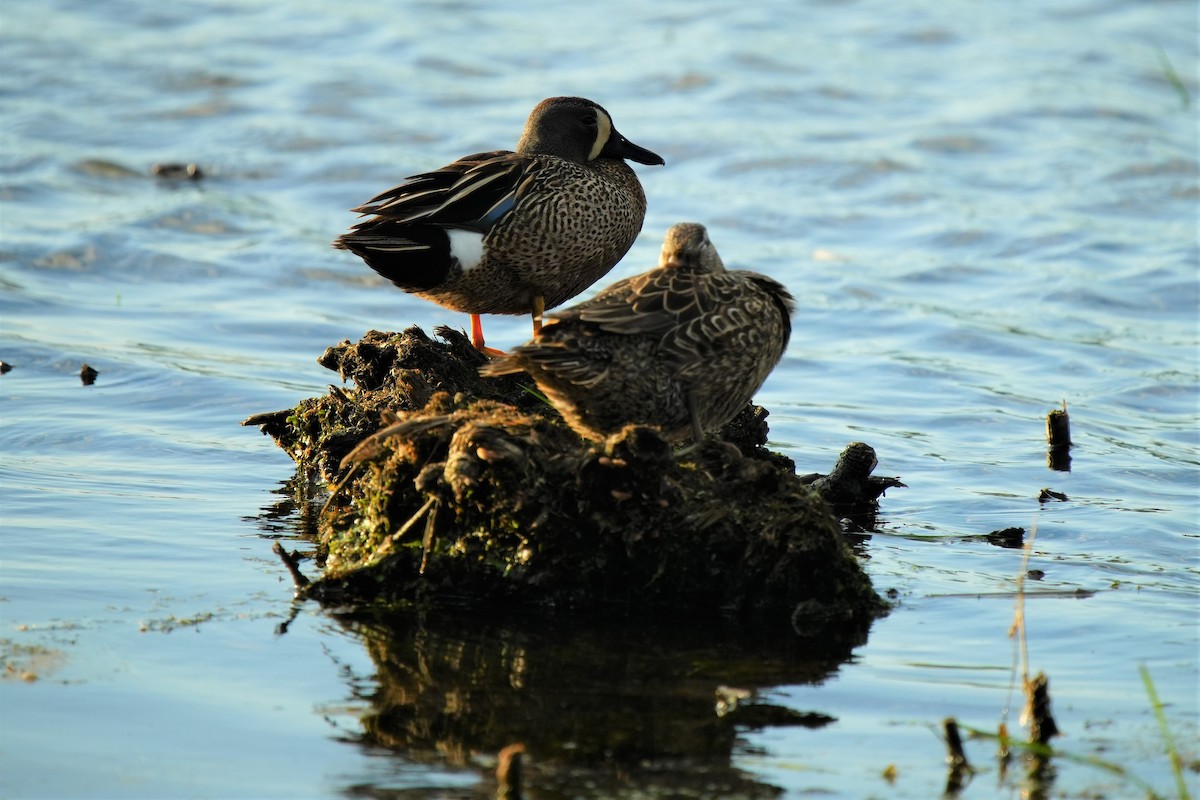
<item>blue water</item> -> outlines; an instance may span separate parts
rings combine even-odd
[[[582,94],[604,104],[625,136],[665,156],[665,168],[637,168],[650,202],[643,234],[611,279],[653,266],[664,229],[681,219],[704,222],[727,264],[768,272],[792,288],[799,302],[790,352],[757,398],[771,410],[772,442],[805,472],[827,469],[846,442],[864,440],[909,488],[889,491],[862,558],[879,591],[895,590],[899,606],[831,677],[762,690],[769,702],[837,718],[826,728],[744,730],[732,762],[752,780],[792,797],[938,797],[945,785],[944,749],[933,731],[947,715],[975,728],[1018,727],[1019,700],[1011,700],[1013,590],[1023,554],[971,537],[1014,525],[1035,531],[1029,590],[1094,595],[1032,597],[1026,605],[1031,669],[1049,674],[1065,753],[1113,762],[1168,797],[1176,789],[1137,667],[1148,666],[1185,759],[1200,758],[1200,415],[1196,5],[1179,0],[1055,0],[1045,3],[730,2],[500,3],[76,2],[7,3],[0,18],[0,358],[16,368],[0,378],[0,652],[0,795],[11,797],[486,797],[488,753],[436,761],[359,741],[375,668],[358,636],[310,605],[278,636],[275,628],[292,613],[290,579],[270,552],[270,536],[295,536],[296,518],[267,522],[291,462],[241,419],[321,393],[337,378],[314,363],[326,346],[373,329],[466,324],[466,319],[400,293],[328,243],[354,220],[346,210],[405,177],[469,152],[513,146],[528,110],[545,95]],[[1144,797],[1139,783],[1077,761],[1057,759],[1053,790],[1064,796]],[[1021,777],[998,778],[989,742],[967,743],[980,772],[960,798],[1021,797]],[[1047,469],[1043,417],[1066,400],[1075,443],[1069,472]],[[488,342],[508,347],[528,337],[527,319],[488,318]],[[205,179],[172,183],[149,176],[154,162],[198,163]],[[1041,487],[1066,493],[1068,502],[1038,503]],[[83,362],[100,371],[90,388],[77,378]]]

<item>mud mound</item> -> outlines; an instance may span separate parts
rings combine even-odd
[[[791,460],[767,450],[766,410],[749,405],[721,434],[698,446],[676,450],[649,427],[630,426],[599,447],[578,438],[521,375],[483,380],[476,371],[484,359],[461,333],[440,327],[437,341],[413,327],[400,334],[369,333],[358,343],[345,342],[326,351],[319,361],[355,386],[302,402],[294,409],[249,418],[290,454],[304,478],[333,485],[319,528],[318,552],[325,574],[313,583],[299,577],[299,594],[333,604],[391,601],[482,608],[615,610],[628,613],[694,617],[727,614],[777,617],[805,634],[840,628],[863,630],[885,607],[853,556],[827,498],[869,505],[896,480],[870,477],[875,453],[860,443],[851,446],[830,475],[797,477]]]

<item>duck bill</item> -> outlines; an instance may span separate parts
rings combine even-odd
[[[601,157],[622,158],[648,165],[665,165],[664,160],[657,154],[631,142],[615,130],[613,130],[606,145],[600,153]]]

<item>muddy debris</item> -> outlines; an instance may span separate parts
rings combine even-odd
[[[852,442],[842,451],[833,469],[827,475],[816,473],[800,476],[798,480],[812,486],[836,511],[853,512],[875,503],[890,488],[907,488],[898,478],[871,475],[879,461],[873,448],[863,442]]]
[[[996,530],[984,535],[985,540],[994,545],[1005,548],[1014,549],[1019,549],[1024,547],[1024,539],[1026,532],[1024,528],[1020,527],[1009,527],[1004,529]]]
[[[158,178],[171,181],[194,180],[201,180],[204,176],[204,172],[196,163],[155,163],[150,169],[151,174]]]
[[[1042,488],[1039,493],[1037,498],[1039,503],[1044,503],[1053,500],[1063,502],[1067,501],[1070,498],[1064,493],[1058,492],[1048,488]]]
[[[749,404],[722,432],[697,446],[674,448],[650,427],[629,426],[600,445],[579,438],[522,374],[482,379],[477,370],[486,360],[461,331],[439,327],[435,339],[413,326],[399,334],[370,331],[361,340],[330,347],[317,361],[354,386],[336,387],[291,409],[252,416],[242,424],[258,426],[295,460],[299,479],[332,487],[318,529],[316,558],[324,573],[309,581],[299,570],[299,554],[282,554],[296,577],[296,595],[334,605],[392,602],[447,607],[609,611],[670,616],[753,615],[779,618],[808,635],[838,628],[860,632],[887,609],[848,546],[830,504],[868,506],[899,480],[871,478],[875,452],[861,443],[852,444],[831,474],[797,478],[792,460],[767,449],[767,410]]]

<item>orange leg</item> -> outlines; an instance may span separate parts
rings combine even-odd
[[[472,343],[475,348],[482,351],[485,347],[485,344],[480,315],[474,314],[470,314],[471,324],[471,331]]]
[[[544,312],[545,304],[544,297],[539,295],[533,298],[532,314],[533,330],[535,339],[542,329],[542,317]]]
[[[485,343],[480,315],[476,314],[470,314],[472,330],[471,335],[472,343],[475,348],[486,355],[493,357],[502,357],[508,355],[504,351],[493,348],[487,347]]]

